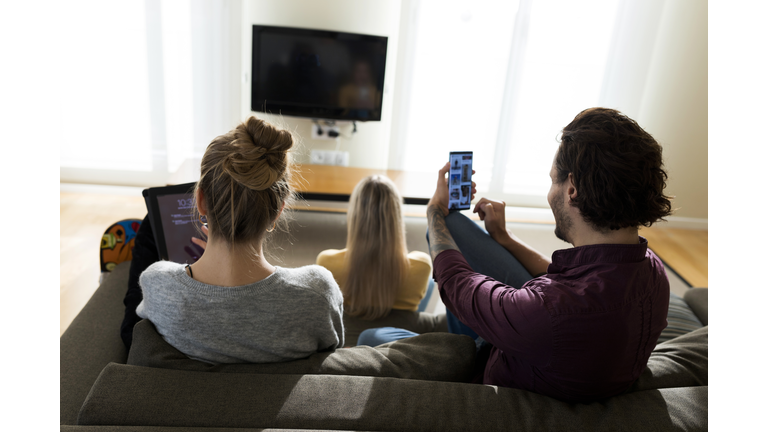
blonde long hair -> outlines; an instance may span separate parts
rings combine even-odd
[[[365,320],[372,320],[386,316],[391,310],[394,304],[397,292],[404,282],[409,268],[408,253],[405,238],[405,226],[402,210],[402,198],[393,182],[385,176],[375,175],[361,180],[356,186],[351,196],[347,220],[346,266],[349,270],[346,282],[341,288],[345,298],[345,311],[349,314]]]

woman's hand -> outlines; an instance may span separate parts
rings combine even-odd
[[[204,240],[199,238],[194,237],[190,239],[194,244],[200,247],[204,250],[206,249],[207,245],[207,241]],[[206,239],[208,238],[208,229],[207,225],[203,225],[202,227],[202,231]]]

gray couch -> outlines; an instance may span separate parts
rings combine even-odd
[[[690,290],[684,298],[705,326],[658,345],[640,379],[625,394],[591,404],[571,404],[522,390],[468,383],[474,364],[474,342],[467,337],[438,332],[376,348],[364,347],[346,348],[289,363],[266,365],[210,365],[190,360],[164,342],[147,320],[136,325],[130,358],[119,336],[129,264],[124,262],[109,275],[60,339],[60,422],[62,430],[161,431],[196,430],[391,430],[414,431],[567,430],[624,431],[707,430],[707,367],[708,359],[707,290]]]

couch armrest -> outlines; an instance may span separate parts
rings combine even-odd
[[[697,317],[699,318],[703,325],[708,326],[708,288],[692,288],[685,293],[683,298]]]
[[[130,261],[118,265],[106,278],[60,338],[60,425],[75,425],[79,411],[94,382],[106,365],[110,363],[126,363],[127,351],[120,337],[120,327],[124,314],[124,306],[122,301],[126,293]]]

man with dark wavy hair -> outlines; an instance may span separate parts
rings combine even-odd
[[[670,286],[662,263],[638,234],[639,226],[649,226],[671,214],[670,198],[663,193],[667,176],[663,168],[661,146],[633,120],[612,109],[592,108],[579,113],[564,130],[550,173],[552,184],[547,198],[556,219],[555,235],[575,247],[554,252],[551,261],[506,230],[504,202],[481,198],[473,209],[484,222],[487,233],[461,213],[448,211],[447,163],[440,171],[436,192],[428,204],[428,236],[435,277],[449,316],[450,331],[475,336],[478,347],[478,382],[533,391],[567,401],[588,402],[624,393],[642,372],[662,330],[666,327]],[[408,335],[392,328],[369,330],[360,337],[376,341],[398,338]]]
[[[504,216],[505,202],[481,198],[473,209],[484,222],[486,231],[460,213],[448,211],[447,163],[439,172],[436,192],[427,206],[428,236],[435,277],[448,313],[449,331],[477,338],[479,366],[476,382],[525,389],[568,401],[589,402],[624,393],[642,373],[662,330],[666,327],[669,304],[669,282],[661,260],[649,249],[647,240],[637,234],[640,226],[649,226],[671,214],[670,197],[663,194],[667,176],[662,163],[662,147],[633,120],[613,109],[591,108],[580,112],[565,129],[550,172],[552,183],[547,199],[555,217],[555,235],[575,247],[554,252],[551,261],[507,231]],[[368,329],[360,335],[359,343],[370,345],[415,334],[397,329]]]
[[[552,184],[547,198],[556,220],[555,235],[575,247],[554,252],[552,261],[523,242],[505,228],[504,202],[481,198],[473,209],[484,222],[487,233],[461,214],[448,212],[447,165],[440,170],[437,190],[428,205],[429,242],[436,281],[447,309],[477,335],[483,383],[526,389],[568,401],[593,401],[625,392],[640,375],[662,330],[666,327],[670,287],[662,262],[647,246],[647,241],[638,235],[639,226],[649,226],[671,214],[670,198],[663,194],[667,176],[662,165],[662,147],[633,120],[614,110],[596,107],[579,113],[565,129],[550,172]]]

